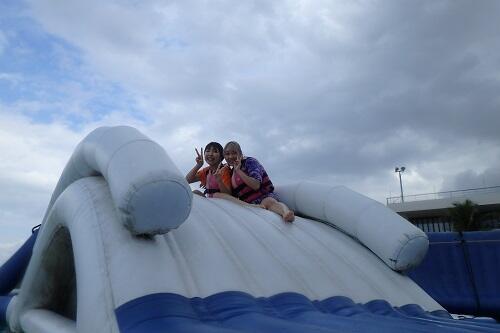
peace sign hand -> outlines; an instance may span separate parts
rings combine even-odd
[[[200,148],[201,153],[199,152],[198,151],[196,147],[195,149],[197,156],[195,160],[197,166],[199,167],[203,166],[204,162],[203,153],[203,148]]]
[[[221,161],[218,166],[214,173],[214,177],[215,176],[217,180],[222,180],[222,170],[224,166]]]
[[[241,158],[238,156],[234,162],[233,167],[234,171],[236,171],[240,170],[241,166]]]

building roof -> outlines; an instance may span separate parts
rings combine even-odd
[[[402,201],[400,197],[391,197],[387,198],[387,206],[396,212],[406,216],[417,217],[434,216],[446,214],[449,208],[453,208],[453,203],[458,202],[462,202],[468,199],[477,204],[481,210],[485,211],[500,210],[500,186],[487,187],[450,191],[420,194],[404,196]]]

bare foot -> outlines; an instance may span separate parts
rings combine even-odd
[[[253,207],[265,209],[267,208],[262,204],[250,204],[248,205]]]
[[[288,211],[284,213],[283,218],[284,221],[287,222],[293,222],[295,217],[294,212],[290,210],[288,210]]]

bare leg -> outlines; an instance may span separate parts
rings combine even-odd
[[[237,198],[225,193],[217,192],[218,193],[214,193],[213,197],[216,198],[225,199],[236,203],[245,206],[251,206],[253,207],[266,208],[262,205],[257,205],[248,203],[238,199],[239,198]]]
[[[275,199],[271,197],[268,197],[264,199],[263,198],[262,203],[266,209],[274,212],[281,216],[282,216],[283,220],[287,222],[293,222],[295,216],[293,212],[284,204],[279,202]]]

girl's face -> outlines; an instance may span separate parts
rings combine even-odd
[[[219,151],[219,150],[212,146],[209,147],[204,150],[204,157],[206,162],[211,166],[218,166],[218,164],[222,161],[222,157]]]
[[[237,159],[240,159],[241,161],[242,155],[234,146],[230,145],[224,150],[224,157],[227,163],[231,166],[233,166]]]

